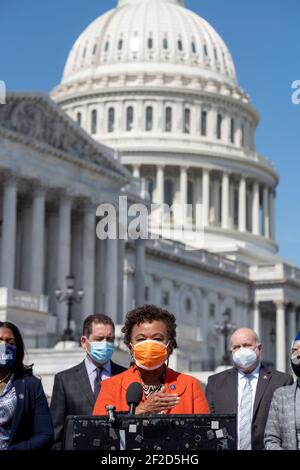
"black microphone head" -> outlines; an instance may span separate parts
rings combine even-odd
[[[126,392],[126,401],[128,406],[132,405],[138,406],[142,399],[143,392],[143,388],[141,384],[138,382],[135,382],[131,383]]]

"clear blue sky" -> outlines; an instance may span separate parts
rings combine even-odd
[[[280,244],[280,253],[300,266],[300,153],[299,149],[300,129],[300,105],[296,106],[291,103],[291,83],[295,80],[300,80],[300,0],[187,0],[186,5],[208,20],[222,36],[230,49],[236,66],[240,85],[251,95],[254,104],[261,114],[261,122],[257,134],[257,143],[258,151],[272,160],[281,177],[277,200],[277,239]],[[90,22],[105,11],[115,6],[117,0],[0,0],[0,79],[5,81],[9,90],[41,90],[47,93],[59,82],[68,53],[75,39]]]

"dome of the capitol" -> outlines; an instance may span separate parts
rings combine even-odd
[[[195,13],[185,8],[182,0],[120,0],[116,8],[111,10],[99,17],[91,24],[85,30],[76,41],[69,55],[63,75],[62,84],[68,84],[75,81],[95,79],[108,73],[112,74],[115,67],[119,73],[129,73],[133,71],[146,71],[150,68],[152,73],[156,70],[162,73],[183,73],[187,76],[201,77],[230,85],[235,87],[237,83],[234,65],[230,52],[222,39],[209,23]]]

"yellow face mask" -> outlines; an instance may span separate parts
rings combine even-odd
[[[135,362],[137,366],[145,370],[153,370],[157,369],[163,365],[167,359],[169,354],[167,350],[169,343],[166,345],[158,341],[152,340],[146,340],[135,344],[137,345],[132,346],[133,350],[133,357]]]

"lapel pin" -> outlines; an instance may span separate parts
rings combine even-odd
[[[177,387],[173,384],[170,385],[170,390],[175,390],[176,388]]]
[[[264,374],[263,379],[268,379],[268,377],[269,376],[265,375]]]

